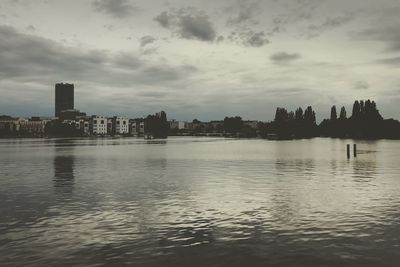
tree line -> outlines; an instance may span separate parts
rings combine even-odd
[[[325,119],[317,125],[315,112],[310,105],[303,113],[302,108],[298,108],[295,112],[289,112],[283,108],[277,108],[274,121],[260,125],[260,136],[267,137],[275,134],[278,139],[309,138],[321,136],[326,137],[349,138],[372,139],[379,139],[383,138],[394,139],[400,138],[400,122],[393,119],[384,119],[381,115],[375,102],[370,100],[356,100],[353,105],[351,117],[347,117],[347,112],[345,107],[341,107],[338,115],[336,106],[332,106],[329,119]]]
[[[325,119],[318,125],[316,118],[316,113],[310,105],[304,110],[300,107],[293,112],[281,107],[277,107],[274,120],[270,122],[259,122],[258,129],[257,133],[250,131],[245,131],[241,117],[225,117],[223,131],[230,133],[246,137],[251,137],[257,135],[263,138],[281,139],[297,139],[319,137],[351,138],[368,139],[400,139],[400,122],[393,119],[384,119],[380,113],[375,102],[370,100],[356,100],[353,105],[351,116],[348,117],[346,107],[341,107],[339,113],[336,106],[332,106],[329,119]]]

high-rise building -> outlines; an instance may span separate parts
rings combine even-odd
[[[63,83],[57,83],[55,86],[55,117],[59,117],[61,113],[61,111],[66,110],[70,110],[74,109],[74,86],[73,84]]]

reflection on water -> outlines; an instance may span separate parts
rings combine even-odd
[[[399,261],[400,231],[400,163],[400,143],[395,141],[382,141],[359,144],[359,151],[375,151],[371,153],[360,153],[356,159],[347,160],[345,151],[348,141],[322,139],[276,142],[261,140],[243,140],[200,138],[173,138],[160,142],[160,140],[120,139],[63,139],[0,140],[0,202],[0,266],[41,266],[64,265],[97,266],[101,265],[130,266],[397,266]]]
[[[59,193],[72,193],[73,188],[74,184],[74,146],[70,146],[66,147],[55,146],[54,148],[55,152],[53,164],[54,166],[54,176],[53,180],[55,189]]]
[[[377,170],[376,161],[372,160],[355,160],[353,164],[353,170],[354,172],[353,177],[354,177],[356,181],[361,181],[359,182],[365,181],[369,181],[374,178],[377,176],[376,168]]]

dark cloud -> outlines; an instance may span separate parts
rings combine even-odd
[[[243,44],[249,46],[256,47],[260,47],[265,45],[269,43],[269,41],[266,37],[265,33],[263,32],[257,32],[249,31],[243,34]]]
[[[93,8],[97,11],[102,12],[109,15],[117,18],[124,17],[131,15],[133,12],[137,10],[137,8],[131,4],[128,0],[95,0],[92,4]]]
[[[148,35],[141,37],[139,41],[140,43],[140,47],[144,47],[149,44],[154,43],[157,39],[155,37]]]
[[[171,27],[173,22],[173,18],[167,11],[164,11],[158,15],[153,19],[158,22],[162,27],[167,28]]]
[[[263,31],[259,32],[255,32],[252,30],[245,30],[237,32],[232,32],[228,37],[228,39],[237,43],[241,44],[245,46],[256,47],[261,47],[269,43],[270,42],[267,37],[267,36]]]
[[[292,62],[301,58],[300,54],[295,53],[279,52],[279,53],[272,54],[270,58],[274,63],[283,64]]]
[[[165,63],[150,63],[131,53],[112,53],[105,51],[99,51],[95,50],[87,51],[76,50],[59,44],[50,40],[16,32],[13,28],[5,26],[0,26],[0,70],[0,79],[7,80],[11,80],[15,82],[34,82],[47,84],[62,80],[82,81],[93,83],[98,83],[103,86],[120,87],[143,85],[153,85],[159,83],[165,85],[185,79],[192,73],[196,72],[196,68],[192,66],[172,66]]]
[[[203,41],[214,41],[217,35],[213,25],[210,20],[209,16],[204,12],[192,7],[187,8],[183,8],[178,10],[173,10],[169,12],[165,11],[161,13],[156,17],[154,19],[163,27],[168,29],[172,31],[172,33],[183,39],[191,39]]]

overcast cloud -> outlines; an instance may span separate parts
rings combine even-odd
[[[52,115],[54,108],[54,83],[59,82],[70,82],[75,84],[76,107],[91,114],[118,115],[137,117],[163,110],[172,118],[187,120],[197,118],[202,120],[221,119],[225,116],[239,115],[247,119],[272,120],[277,106],[293,109],[310,105],[316,109],[319,121],[329,115],[330,105],[346,105],[351,113],[350,106],[355,99],[375,98],[384,116],[400,119],[398,104],[400,97],[400,37],[399,0],[353,0],[349,1],[307,0],[222,0],[218,1],[182,0],[161,1],[109,0],[80,1],[76,0],[36,1],[25,0],[0,2],[0,4],[0,113],[17,116]]]

